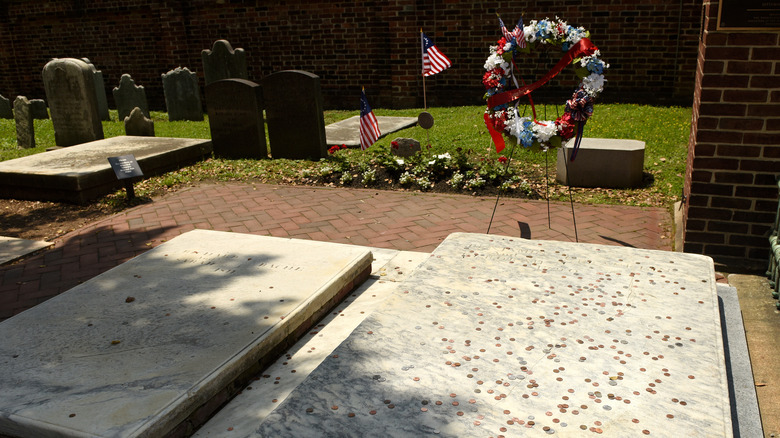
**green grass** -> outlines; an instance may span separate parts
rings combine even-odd
[[[391,134],[381,139],[367,151],[352,150],[340,152],[324,162],[280,160],[240,160],[210,159],[192,166],[138,183],[136,191],[141,196],[154,194],[186,184],[203,180],[291,183],[324,182],[310,175],[324,172],[336,163],[344,172],[354,175],[387,162],[391,141],[397,137],[411,137],[431,146],[422,150],[427,157],[445,153],[465,153],[477,167],[473,172],[484,174],[494,172],[499,167],[483,164],[496,162],[498,157],[482,120],[483,106],[428,108],[436,124],[428,131],[416,126]],[[655,107],[626,104],[597,104],[593,115],[586,125],[585,135],[589,137],[636,139],[646,143],[644,172],[653,176],[643,187],[634,189],[573,189],[575,201],[589,203],[619,203],[635,205],[669,206],[679,198],[683,182],[691,115],[691,108],[669,107]],[[555,151],[546,152],[516,146],[512,155],[511,172],[529,183],[533,190],[542,191],[545,165],[551,179],[555,173]],[[14,121],[0,119],[0,161],[42,152],[55,144],[52,120],[36,120],[35,125],[36,149],[20,150],[16,146]],[[168,122],[166,113],[152,112],[156,135],[160,137],[211,138],[207,119],[202,122]],[[103,122],[105,138],[124,135],[124,123],[117,121],[116,111],[111,111],[113,121]],[[564,111],[562,107],[538,105],[537,112],[540,119],[554,119]],[[375,109],[375,115],[417,117],[422,109],[389,110]],[[326,124],[357,115],[358,111],[325,111]],[[568,189],[552,185],[548,195],[553,199],[568,199]],[[509,155],[513,145],[508,144],[504,154]],[[118,191],[113,197],[122,197]]]

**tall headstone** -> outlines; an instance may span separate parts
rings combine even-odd
[[[205,49],[202,52],[202,59],[206,86],[219,80],[232,78],[241,79],[248,79],[246,55],[242,48],[233,49],[228,40],[217,40],[214,44],[211,50]]]
[[[35,148],[34,126],[30,103],[26,97],[18,95],[14,102],[14,114],[17,136],[17,141],[20,148]]]
[[[31,99],[30,102],[33,119],[49,119],[48,108],[46,102],[42,99]]]
[[[319,77],[309,72],[294,70],[275,72],[265,77],[262,82],[271,151],[274,158],[303,159],[316,160],[327,156],[326,138],[323,111],[323,102]]]
[[[211,137],[215,155],[230,158],[267,158],[267,151],[263,115],[262,88],[259,84],[243,79],[224,79],[212,83],[206,86],[206,104],[208,112]]]
[[[197,75],[187,68],[178,67],[162,75],[164,93],[168,115],[170,121],[186,120],[193,121],[203,121],[203,114],[201,100],[199,92]]]
[[[143,113],[146,117],[150,117],[146,95],[144,87],[136,84],[129,74],[123,74],[120,80],[119,86],[113,89],[112,91],[118,113],[119,120],[123,120],[128,116],[135,107],[140,108]]]
[[[95,91],[98,107],[98,113],[101,119],[101,120],[110,121],[110,115],[108,109],[107,99],[102,71],[98,70],[88,58],[82,58],[83,61],[88,64],[93,74]]]
[[[43,71],[43,78],[47,100],[51,111],[51,117],[55,132],[55,141],[58,146],[69,146],[88,142],[104,138],[102,126],[98,111],[97,99],[95,93],[94,76],[89,66],[83,61],[72,58],[52,59],[45,65]]]
[[[124,118],[124,123],[126,135],[131,136],[148,136],[153,137],[155,136],[154,129],[154,125],[153,121],[145,116],[140,108],[136,107],[131,111],[130,115]]]
[[[0,96],[0,118],[5,119],[10,119],[14,118],[13,113],[11,106],[10,100],[1,95]]]

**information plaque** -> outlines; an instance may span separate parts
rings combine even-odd
[[[780,29],[780,3],[776,0],[721,0],[718,12],[718,29],[751,30]]]
[[[124,181],[128,199],[133,199],[135,196],[132,180],[135,177],[142,177],[143,173],[133,154],[107,158],[118,180]]]

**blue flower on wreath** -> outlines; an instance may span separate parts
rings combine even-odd
[[[523,125],[523,129],[520,134],[519,139],[521,143],[524,147],[531,147],[534,141],[533,122],[529,121],[524,121],[522,127]]]
[[[593,73],[599,74],[603,74],[604,66],[603,67],[603,62],[597,59],[593,58],[591,58],[586,66],[587,70]]]
[[[541,40],[545,40],[550,38],[551,36],[550,23],[546,20],[542,20],[537,23],[538,30],[536,33],[537,38]]]

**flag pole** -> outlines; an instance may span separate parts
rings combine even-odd
[[[423,37],[423,31],[421,27],[420,29],[421,52],[421,61],[423,64],[421,67],[422,76],[423,80],[423,85],[424,105],[424,109],[427,109],[427,104],[426,87],[425,83],[424,64],[424,53],[425,51]]]

